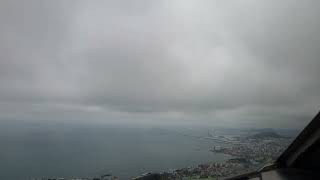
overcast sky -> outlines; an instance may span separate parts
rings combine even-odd
[[[134,1],[96,1],[92,0],[82,1],[45,1],[41,0],[15,1],[0,1],[0,122],[5,120],[98,122],[130,124],[162,124],[191,125],[196,124],[231,127],[265,127],[298,128],[304,127],[318,111],[320,106],[320,1],[279,0],[204,1],[171,0],[157,1],[144,0]]]

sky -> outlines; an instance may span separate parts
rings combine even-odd
[[[0,3],[0,121],[20,121],[108,123],[151,125],[163,124],[168,125],[207,125],[220,127],[289,128],[303,128],[319,110],[320,94],[320,34],[320,1],[285,0],[281,1],[273,0],[258,1],[254,0],[228,1],[169,0],[157,1],[149,0],[105,1],[91,0],[63,1],[31,0],[27,1],[5,0]]]

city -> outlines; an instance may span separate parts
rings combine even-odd
[[[230,155],[234,158],[228,160],[223,163],[216,163],[202,164],[192,167],[185,168],[181,169],[177,169],[170,172],[166,172],[159,175],[166,179],[218,179],[235,176],[244,173],[248,172],[252,172],[261,168],[266,165],[271,163],[286,149],[293,139],[288,137],[283,137],[279,135],[274,132],[262,132],[253,136],[230,139],[234,144],[230,145],[228,143],[228,147],[218,147],[214,146],[209,150],[213,153],[221,153]],[[135,178],[138,180],[143,180],[145,176]]]

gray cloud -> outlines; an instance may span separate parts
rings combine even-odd
[[[67,120],[100,122],[186,124],[208,124],[220,126],[263,127],[302,127],[318,112],[320,96],[319,66],[320,38],[318,34],[320,28],[318,8],[320,3],[313,1],[306,2],[298,1],[248,1],[237,2],[207,1],[163,1],[159,2],[145,1],[134,2],[130,1],[113,2],[87,1],[30,1],[26,2],[2,1],[0,5],[0,119]]]

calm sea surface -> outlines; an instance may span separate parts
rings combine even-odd
[[[180,168],[207,162],[221,162],[230,158],[226,155],[218,154],[214,154],[208,151],[211,146],[218,145],[216,142],[191,137],[187,135],[207,136],[207,130],[194,128],[192,129],[155,127],[136,127],[114,126],[73,125],[57,124],[53,125],[37,124],[17,124],[3,123],[0,128],[0,179],[13,180],[20,180],[44,177],[91,177],[109,173],[127,179],[145,172],[171,170],[169,169]]]

